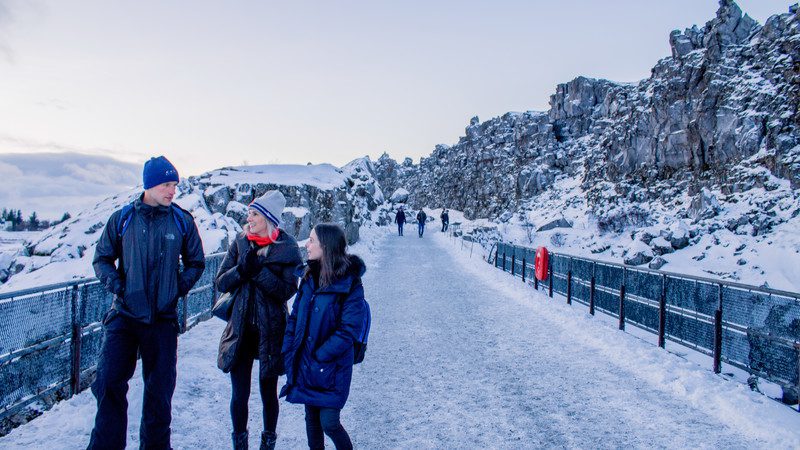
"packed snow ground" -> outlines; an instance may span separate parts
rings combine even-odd
[[[365,255],[369,267],[364,282],[374,317],[366,361],[355,369],[350,399],[341,417],[357,449],[481,448],[512,449],[550,447],[585,448],[797,448],[800,444],[800,414],[713,373],[541,294],[480,260],[477,246],[472,256],[431,227],[424,238],[417,238],[415,227],[407,226],[404,238],[388,233],[373,254]],[[229,379],[216,368],[217,343],[224,324],[215,319],[196,326],[180,339],[178,385],[173,404],[173,448],[226,448],[230,447]],[[86,391],[0,439],[1,448],[83,448],[87,443],[95,411],[94,398]],[[278,430],[280,448],[306,448],[302,406],[282,402]],[[138,447],[138,422],[141,411],[142,382],[138,371],[129,391],[129,447]],[[260,404],[254,379],[250,416],[251,445],[256,445],[260,429]]]

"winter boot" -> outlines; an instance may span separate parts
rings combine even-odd
[[[275,432],[265,431],[261,435],[261,441],[260,450],[274,450],[276,445],[277,435]]]
[[[248,430],[240,433],[232,433],[233,449],[236,450],[248,450]]]

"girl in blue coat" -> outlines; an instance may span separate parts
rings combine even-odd
[[[346,254],[346,239],[343,229],[335,224],[318,224],[312,231],[306,245],[308,260],[286,329],[283,346],[283,352],[287,381],[281,393],[289,402],[305,405],[307,439],[310,449],[324,449],[324,433],[330,437],[337,449],[352,449],[350,438],[340,422],[340,413],[345,404],[349,394],[354,358],[353,344],[361,328],[365,310],[364,294],[361,277],[365,271],[365,265],[359,257]]]

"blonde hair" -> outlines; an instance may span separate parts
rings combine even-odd
[[[267,230],[267,235],[270,236],[277,230],[280,229],[279,227],[269,220],[265,218]],[[268,246],[262,247],[256,252],[260,256],[266,256],[269,252],[271,246],[267,245]],[[242,228],[242,236],[246,236],[249,231],[250,225],[246,223]],[[281,243],[280,239],[273,242],[276,243]]]

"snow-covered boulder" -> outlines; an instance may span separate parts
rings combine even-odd
[[[655,257],[652,249],[641,241],[634,241],[628,248],[624,260],[624,264],[636,266],[650,262]]]
[[[406,189],[402,188],[398,188],[391,194],[390,201],[393,203],[406,203],[409,197],[409,193]]]

